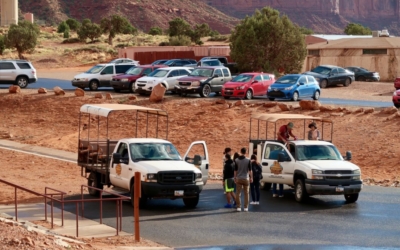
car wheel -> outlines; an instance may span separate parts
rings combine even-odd
[[[16,79],[16,84],[21,88],[25,88],[27,87],[29,82],[27,77],[21,76]]]
[[[89,86],[90,90],[94,91],[98,89],[99,86],[99,82],[96,80],[92,80],[91,82],[90,80]]]
[[[298,101],[299,99],[299,95],[297,91],[296,90],[293,94],[292,99],[292,101]]]
[[[295,198],[297,202],[304,202],[308,197],[307,191],[306,191],[303,179],[297,179],[295,183]]]
[[[267,98],[271,101],[274,101],[276,99],[274,98]]]
[[[318,100],[320,96],[320,92],[317,90],[314,94],[313,98],[314,100]]]
[[[207,97],[209,96],[211,92],[211,88],[209,84],[205,84],[202,88],[200,92],[200,96],[203,97]]]
[[[195,208],[197,205],[199,201],[199,196],[198,193],[195,197],[189,198],[183,198],[183,201],[186,207],[189,208]]]
[[[350,78],[346,78],[344,85],[346,87],[348,87],[351,83],[351,82]]]
[[[91,187],[99,189],[103,189],[103,185],[100,182],[100,175],[94,172],[91,172],[88,178],[88,186]],[[91,196],[98,197],[100,196],[100,191],[95,189],[89,188],[88,191]]]
[[[328,84],[327,80],[325,79],[320,82],[320,87],[322,88],[326,88]]]
[[[142,193],[140,198],[139,199],[139,208],[143,208],[145,207],[147,203],[148,197],[146,196]],[[130,194],[131,198],[131,204],[134,208],[135,203],[134,205],[134,182],[132,185]]]
[[[354,193],[356,194],[345,194],[344,196],[346,200],[347,203],[353,203],[357,201],[359,196],[359,193]]]
[[[131,93],[135,93],[135,82],[131,82],[129,86],[129,90]]]
[[[224,99],[230,99],[230,97],[228,96],[224,96]]]
[[[366,78],[363,76],[359,76],[357,79],[357,81],[366,81]]]
[[[253,94],[252,89],[251,91],[250,89],[246,91],[246,93],[245,97],[247,100],[251,100],[253,98]]]

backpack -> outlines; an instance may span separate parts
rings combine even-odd
[[[253,163],[252,169],[253,173],[253,178],[257,176],[259,180],[263,179],[262,170],[262,168],[260,164]]]

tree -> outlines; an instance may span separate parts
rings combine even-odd
[[[39,29],[38,25],[31,23],[27,21],[21,21],[17,24],[11,24],[8,32],[5,37],[5,44],[7,48],[14,48],[18,51],[18,56],[20,59],[24,59],[23,54],[28,51],[33,50],[36,46],[38,37],[40,33],[40,29]]]
[[[70,18],[65,21],[68,26],[69,26],[70,30],[75,31],[77,31],[79,28],[81,24],[80,23],[80,22],[72,18]]]
[[[152,27],[149,31],[148,35],[149,34],[154,36],[157,35],[162,35],[163,32],[161,28],[159,27]]]
[[[314,31],[311,29],[309,29],[305,27],[300,27],[300,32],[305,35],[310,35],[314,34]]]
[[[197,24],[194,28],[194,29],[188,32],[189,37],[190,35],[191,40],[197,44],[201,45],[202,43],[200,39],[209,35],[211,31],[211,30],[208,24],[204,23],[199,25]]]
[[[70,28],[68,24],[64,21],[62,21],[58,26],[57,33],[64,33],[67,29],[69,30]]]
[[[91,22],[90,19],[84,19],[82,22],[82,24],[78,30],[77,32],[78,36],[81,41],[86,41],[87,37],[88,38],[92,41],[90,42],[94,42],[95,39],[100,37],[102,33],[102,31],[99,25],[96,24]]]
[[[132,30],[133,27],[129,21],[129,20],[124,17],[117,15],[113,15],[108,18],[103,18],[101,21],[100,28],[101,26],[102,31],[104,34],[108,34],[108,41],[109,45],[113,45],[113,39],[117,34],[121,34],[126,32],[130,33],[133,29]]]
[[[281,15],[277,10],[268,7],[256,11],[253,16],[244,19],[236,26],[232,32],[230,39],[231,56],[233,60],[237,62],[238,66],[241,71],[251,71],[278,72],[283,70],[288,73],[293,72],[297,72],[301,70],[306,54],[306,48],[304,38],[298,26],[293,24],[286,15]]]
[[[5,39],[3,35],[0,35],[0,55],[3,55],[4,51],[6,47],[5,46]]]
[[[191,26],[184,20],[180,18],[176,18],[169,22],[169,36],[181,36],[183,35],[188,36],[192,30]]]
[[[344,32],[345,34],[350,35],[371,35],[372,33],[372,31],[367,27],[362,26],[361,24],[354,23],[350,23],[345,27]]]

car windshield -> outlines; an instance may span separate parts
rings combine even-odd
[[[99,65],[97,65],[93,67],[84,73],[95,74],[101,72],[101,70],[106,66]]]
[[[244,75],[239,75],[232,79],[231,82],[248,82],[252,79],[253,75],[252,75],[242,74]]]
[[[195,69],[188,75],[191,76],[196,76],[207,77],[211,77],[213,72],[213,69]]]
[[[176,61],[174,60],[169,60],[163,63],[165,65],[171,65]]]
[[[168,61],[169,60],[158,60],[154,62],[153,61],[153,65],[157,65],[162,64]]]
[[[132,67],[134,68],[130,68],[126,73],[126,74],[133,75],[138,75],[142,72],[143,68],[137,67]]]
[[[299,78],[299,76],[295,75],[287,75],[285,76],[284,76],[278,79],[275,83],[282,84],[289,84],[291,85],[296,83]]]
[[[343,160],[343,159],[338,150],[335,146],[331,145],[300,145],[298,146],[297,147],[297,153],[298,159],[299,161],[314,160]]]
[[[169,71],[168,70],[164,70],[158,69],[154,71],[147,75],[150,77],[165,77]]]
[[[331,71],[331,69],[330,68],[322,67],[317,67],[311,70],[311,72],[312,72],[325,75],[329,74]]]
[[[180,160],[182,159],[175,147],[170,143],[131,143],[129,147],[130,147],[130,153],[132,160],[143,161],[167,160]]]

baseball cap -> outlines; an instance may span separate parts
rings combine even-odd
[[[294,126],[292,122],[289,122],[287,126],[290,128],[293,128]]]

